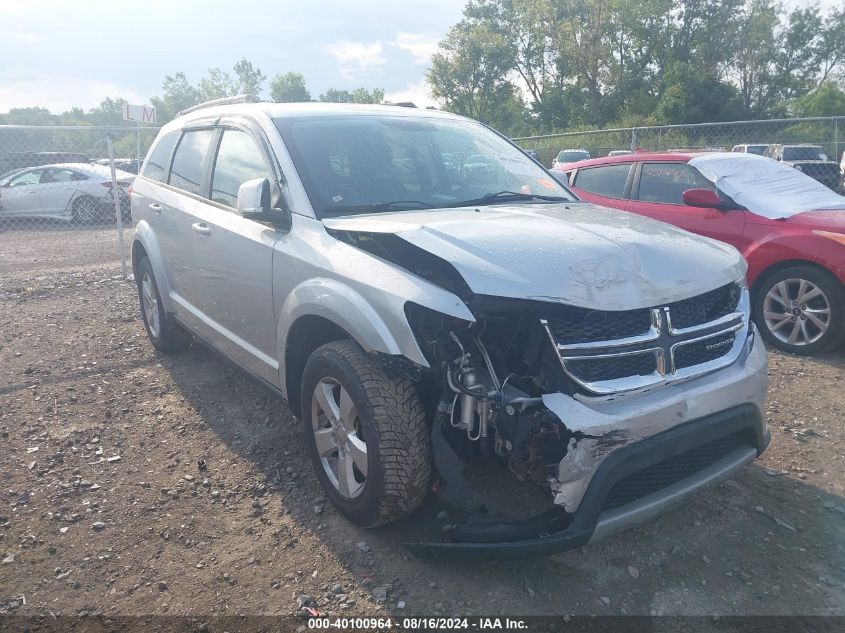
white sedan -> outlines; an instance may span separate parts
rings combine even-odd
[[[77,223],[87,223],[115,218],[113,192],[115,188],[109,167],[80,163],[65,163],[27,168],[8,173],[0,178],[0,218],[44,218],[65,220]],[[130,218],[128,188],[136,177],[132,174],[117,170],[117,190],[124,220]]]

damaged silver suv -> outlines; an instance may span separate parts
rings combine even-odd
[[[388,106],[257,103],[243,97],[192,108],[161,129],[132,191],[132,215],[138,220],[131,252],[144,323],[152,344],[164,353],[186,347],[194,336],[219,351],[286,399],[303,426],[304,442],[325,492],[342,514],[361,526],[378,526],[412,514],[432,490],[449,509],[452,528],[410,545],[420,554],[536,555],[576,547],[611,531],[647,519],[676,499],[736,471],[764,451],[769,437],[764,417],[766,354],[749,319],[744,260],[732,247],[635,215],[622,214],[582,202],[510,141],[477,122],[437,111]]]

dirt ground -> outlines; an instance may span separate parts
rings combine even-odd
[[[321,612],[332,614],[666,614],[845,614],[845,351],[818,358],[801,358],[770,352],[770,450],[736,478],[704,492],[645,527],[621,533],[577,551],[521,562],[432,563],[416,559],[401,545],[412,532],[414,520],[368,532],[350,525],[329,506],[305,457],[299,427],[284,404],[224,360],[198,344],[178,355],[161,356],[148,344],[141,323],[133,284],[119,279],[114,230],[25,232],[0,226],[0,615],[104,613],[114,615],[165,614],[178,615],[294,614],[307,595]]]

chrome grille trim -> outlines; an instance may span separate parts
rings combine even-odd
[[[608,395],[638,390],[654,386],[685,380],[721,369],[735,362],[744,348],[749,330],[750,299],[747,289],[742,287],[736,309],[733,313],[708,322],[677,330],[672,329],[670,309],[666,306],[652,309],[652,325],[648,333],[635,337],[578,344],[564,345],[557,343],[547,321],[541,318],[541,323],[558,355],[564,372],[580,387],[593,395]],[[583,360],[605,360],[611,358],[646,353],[656,354],[657,371],[647,375],[636,375],[606,380],[587,381],[578,376],[568,365],[568,361]],[[723,355],[713,360],[679,369],[675,368],[675,352],[683,346],[714,338],[722,337],[734,333],[734,340],[729,350]]]

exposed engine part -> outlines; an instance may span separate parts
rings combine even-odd
[[[573,436],[558,420],[545,409],[538,408],[524,414],[520,418],[509,459],[510,469],[518,476],[540,485],[547,483],[550,477],[553,477],[559,462],[566,456],[569,444]]]

